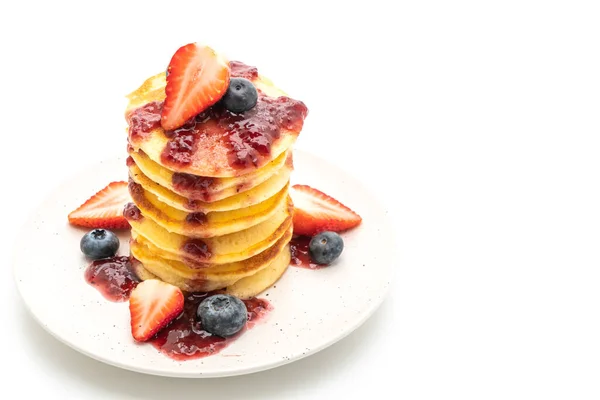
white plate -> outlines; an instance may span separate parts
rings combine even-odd
[[[79,240],[86,230],[70,227],[67,222],[67,214],[111,181],[127,179],[124,157],[100,163],[60,186],[38,209],[24,227],[15,250],[14,272],[18,288],[26,305],[38,322],[49,332],[64,343],[89,356],[115,366],[148,374],[179,377],[222,377],[256,372],[292,362],[321,350],[341,339],[361,325],[380,305],[387,291],[395,262],[392,233],[384,211],[361,184],[342,170],[315,156],[295,150],[293,183],[304,183],[324,191],[358,212],[364,220],[358,228],[343,234],[345,245],[344,253],[333,266],[317,270],[290,267],[277,284],[260,296],[268,299],[275,308],[263,321],[245,333],[218,354],[204,358],[177,362],[160,353],[150,344],[136,344],[130,334],[128,303],[113,303],[105,300],[99,292],[84,281],[84,271],[88,263],[79,250]],[[128,254],[127,237],[122,235],[120,254]]]

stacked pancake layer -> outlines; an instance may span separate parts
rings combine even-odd
[[[135,270],[141,279],[157,278],[191,292],[219,290],[244,298],[255,296],[273,284],[287,269],[290,259],[289,242],[292,236],[293,205],[288,194],[289,180],[293,168],[292,148],[307,112],[303,103],[287,97],[253,68],[233,61],[230,65],[232,75],[250,79],[259,91],[257,107],[241,115],[232,114],[216,105],[175,131],[165,132],[160,126],[160,110],[164,101],[165,73],[152,77],[128,97],[130,101],[126,115],[129,125],[129,190],[134,204],[126,207],[125,214],[132,228],[131,253]]]

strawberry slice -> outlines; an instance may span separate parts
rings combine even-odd
[[[73,225],[92,228],[119,229],[124,229],[130,227],[123,215],[124,206],[131,201],[126,182],[120,181],[118,182],[113,182],[90,198],[78,208],[68,215],[69,223]]]
[[[131,293],[129,301],[132,335],[136,341],[147,341],[179,315],[183,311],[184,299],[181,289],[165,282],[155,279],[151,279],[140,282]]]
[[[348,207],[324,193],[307,185],[294,185],[290,191],[291,196],[294,204],[294,211],[293,224],[294,234],[311,236],[324,231],[329,231],[340,232],[355,227],[361,223],[362,218]]]
[[[166,96],[161,115],[161,125],[166,130],[172,130],[182,126],[186,121],[216,103],[224,95],[228,88],[230,77],[230,68],[228,62],[209,47],[191,43],[178,49],[171,60],[168,69],[166,91]]]

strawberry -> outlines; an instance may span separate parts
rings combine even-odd
[[[361,223],[362,218],[348,207],[324,193],[307,185],[294,185],[290,191],[291,196],[294,204],[294,211],[293,224],[294,234],[311,236],[324,231],[329,231],[340,232],[355,227]]]
[[[205,110],[217,102],[224,95],[228,88],[230,77],[230,68],[228,62],[209,47],[192,43],[179,48],[171,59],[168,69],[166,91],[166,96],[161,115],[161,125],[166,130],[172,130],[182,126],[187,120]]]
[[[113,182],[90,198],[77,209],[68,215],[69,223],[73,225],[92,228],[119,229],[124,229],[129,227],[128,221],[124,218],[123,213],[124,206],[131,201],[126,182],[120,181],[118,182]]]
[[[155,279],[151,279],[140,282],[131,293],[129,301],[132,335],[136,341],[147,341],[159,331],[167,325],[183,311],[184,299],[181,289],[165,282]]]

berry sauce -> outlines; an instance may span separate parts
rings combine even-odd
[[[250,80],[255,80],[258,76],[258,72],[257,67],[249,66],[239,61],[230,61],[231,76],[233,77],[244,78]]]
[[[189,239],[184,242],[181,248],[184,252],[193,256],[198,259],[207,259],[211,257],[211,252],[207,244],[203,241],[199,239]]]
[[[176,360],[184,360],[205,357],[217,353],[226,347],[247,329],[252,328],[256,321],[265,316],[272,308],[268,301],[261,299],[253,298],[249,300],[244,300],[248,313],[248,321],[245,329],[231,337],[225,338],[214,336],[202,329],[201,323],[196,317],[196,311],[200,302],[213,293],[190,294],[186,297],[182,314],[150,340],[151,344],[164,354]]]
[[[327,266],[320,264],[312,262],[309,252],[309,244],[312,237],[304,236],[295,236],[290,240],[291,260],[291,266],[292,266],[310,269],[319,269]]]
[[[191,225],[202,225],[206,223],[207,221],[207,217],[205,213],[201,212],[195,212],[187,214],[186,218],[186,222]]]
[[[131,111],[127,114],[126,119],[129,126],[129,137],[134,140],[139,139],[144,139],[151,131],[160,127],[161,115],[163,104],[163,102],[154,101]]]
[[[272,143],[280,137],[282,129],[297,131],[301,130],[303,123],[308,111],[303,103],[284,96],[276,98],[271,98],[259,93],[257,104],[254,108],[242,114],[234,114],[223,108],[216,106],[208,110],[211,119],[215,119],[222,140],[226,142],[229,149],[229,162],[232,167],[245,168],[258,165],[265,160],[270,159]]]
[[[190,165],[199,141],[210,137],[210,141],[221,142],[227,150],[229,163],[233,168],[243,169],[261,164],[270,159],[272,143],[281,136],[282,129],[300,132],[309,109],[302,102],[283,96],[275,98],[269,97],[259,91],[258,101],[254,108],[241,114],[235,114],[225,109],[219,102],[186,122],[181,128],[164,132],[168,140],[161,154],[162,164],[174,168]],[[127,117],[130,140],[142,139],[148,135],[150,131],[159,127],[163,102],[151,102],[130,112]],[[231,62],[231,77],[240,77],[255,79],[258,75],[256,68],[248,66],[240,62]]]
[[[134,203],[130,202],[131,203],[127,203],[124,209],[123,216],[128,220],[138,221],[142,219],[143,217],[141,211]]]
[[[201,137],[206,135],[205,130],[202,126],[204,121],[203,120],[202,113],[189,120],[181,127],[171,131],[165,131],[165,134],[169,139],[161,154],[161,159],[164,164],[175,166],[184,166],[189,165],[192,161],[192,156],[196,149],[198,141]]]
[[[180,193],[185,193],[190,199],[205,200],[209,200],[211,190],[215,181],[215,178],[209,177],[204,177],[186,173],[176,172],[172,176],[172,183],[175,190]]]
[[[226,347],[246,330],[250,329],[262,318],[272,310],[272,306],[267,300],[255,298],[243,301],[247,308],[247,315],[248,319],[245,328],[232,337],[226,338],[215,336],[202,329],[201,323],[196,317],[196,311],[199,305],[205,298],[219,292],[210,292],[208,293],[192,293],[186,294],[183,311],[177,318],[151,338],[149,342],[162,353],[171,358],[181,361],[209,356],[217,353]],[[115,302],[123,302],[128,300],[132,291],[140,281],[132,269],[130,257],[124,256],[117,256],[111,258],[95,261],[85,270],[85,278],[88,283],[96,288],[107,300]]]
[[[120,302],[127,301],[131,292],[137,285],[140,281],[131,268],[130,258],[126,256],[117,256],[110,258],[98,260],[91,263],[85,272],[85,278],[88,283],[93,286],[107,299],[114,302]]]

